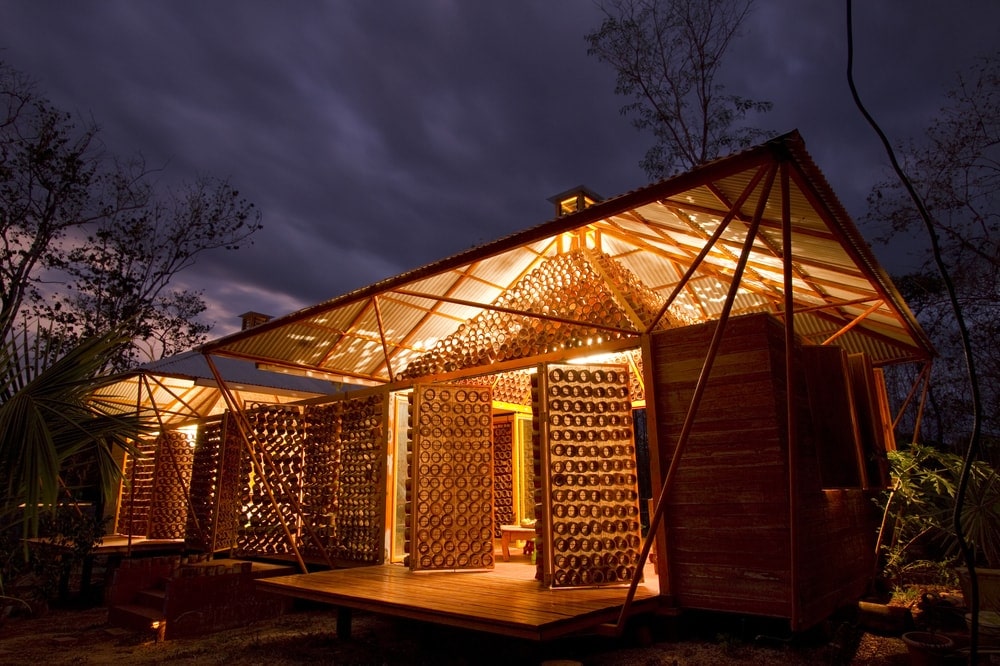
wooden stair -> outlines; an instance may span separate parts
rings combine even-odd
[[[108,623],[113,626],[138,632],[154,634],[157,641],[161,641],[165,638],[166,624],[166,616],[163,609],[137,603],[135,604],[126,604],[109,607]]]
[[[293,566],[230,559],[208,559],[182,563],[179,558],[158,558],[153,562],[134,561],[132,566],[116,571],[114,583],[108,595],[108,624],[129,630],[148,633],[158,642],[175,636],[205,633],[280,614],[288,605],[285,599],[265,593],[256,593],[255,579],[296,573]]]

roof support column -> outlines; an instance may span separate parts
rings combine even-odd
[[[739,260],[735,269],[725,303],[722,309],[690,402],[688,410],[674,449],[668,470],[664,478],[636,568],[636,572],[631,581],[628,593],[615,627],[618,633],[622,631],[647,559],[666,509],[666,500],[679,467],[680,459],[692,432],[695,419],[708,383],[742,279],[743,274],[749,260],[775,177],[776,165],[771,165],[753,219],[749,226]],[[668,571],[667,576],[672,578],[672,572]],[[672,581],[668,581],[672,590]]]
[[[757,186],[767,170],[763,165],[754,175],[750,182],[722,220],[714,232],[691,263],[656,315],[646,329],[646,333],[653,330],[691,278],[732,221],[740,212],[743,205]],[[754,223],[759,226],[762,213],[759,211]],[[769,177],[773,180],[773,171]],[[771,186],[769,181],[767,189]]]
[[[205,353],[205,359],[217,383],[239,433],[240,439],[245,446],[255,473],[260,477],[260,482],[264,489],[284,532],[302,572],[306,574],[308,570],[286,520],[278,507],[278,501],[264,471],[263,466],[257,458],[255,450],[249,434],[250,430],[246,415],[237,403],[210,355]],[[270,462],[270,455],[260,447],[264,457],[273,468],[274,464]],[[295,506],[296,512],[301,515],[301,507]],[[213,542],[215,538],[215,529],[212,533]],[[214,542],[212,547],[214,551]]]
[[[795,349],[793,262],[791,217],[789,193],[789,164],[784,160],[780,165],[780,181],[782,244],[785,357],[786,429],[789,524],[789,614],[793,631],[798,627],[799,619],[798,575],[798,518],[797,457],[798,437],[796,414]]]

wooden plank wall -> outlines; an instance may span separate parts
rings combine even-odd
[[[787,459],[784,430],[784,352],[780,325],[763,314],[731,319],[668,500],[666,517],[670,589],[681,607],[788,617],[790,610],[790,548]],[[655,335],[652,342],[659,453],[663,475],[669,465],[716,323],[706,325],[675,329]]]
[[[868,493],[858,489],[801,492],[798,514],[798,556],[799,560],[797,592],[798,598],[798,617],[793,618],[793,628],[809,628],[823,621],[838,609],[856,603],[864,594],[874,574],[874,543],[877,524],[873,519],[874,506]]]
[[[810,412],[803,420],[797,449],[798,471],[797,549],[799,561],[797,590],[799,615],[794,621],[798,626],[807,627],[817,624],[840,607],[854,603],[863,595],[874,574],[874,543],[878,520],[870,491],[863,490],[860,451],[859,412],[870,408],[866,397],[860,396],[847,371],[847,355],[835,348],[807,347],[801,349],[803,381],[810,396]],[[849,472],[829,473],[835,459]],[[811,363],[819,356],[826,357],[827,363]],[[854,480],[849,484],[842,483],[846,477]],[[839,446],[840,454],[830,450]],[[831,363],[839,369],[831,372]]]
[[[767,315],[750,315],[730,320],[688,444],[683,452],[666,513],[668,569],[659,575],[669,577],[672,594],[680,607],[788,618],[793,630],[806,629],[821,622],[841,606],[859,599],[873,573],[874,528],[870,494],[860,488],[861,473],[821,475],[821,466],[833,464],[830,456],[820,456],[816,442],[844,446],[846,455],[832,457],[844,464],[859,465],[854,437],[830,438],[831,420],[814,390],[831,391],[824,373],[811,373],[796,353],[796,413],[795,582],[791,578],[792,564],[786,406],[784,332],[781,322]],[[651,342],[661,475],[665,475],[714,331],[715,323],[657,333]],[[857,479],[857,488],[824,489],[823,476]],[[827,395],[827,403],[853,409],[847,382],[840,390],[848,394]]]
[[[861,459],[861,436],[848,369],[846,353],[837,346],[805,346],[800,350],[799,359],[808,394],[811,429],[803,429],[803,433],[813,435],[804,445],[807,449],[806,457],[814,460],[812,466],[802,471],[806,478],[811,478],[814,467],[820,474],[811,487],[842,488],[854,488],[863,486]]]

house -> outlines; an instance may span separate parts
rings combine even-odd
[[[537,546],[532,585],[548,591],[600,589],[611,610],[626,615],[651,550],[658,564],[652,595],[660,609],[702,609],[785,618],[793,631],[809,628],[861,596],[875,569],[871,496],[887,485],[886,451],[895,447],[883,371],[899,364],[929,365],[934,349],[794,132],[736,155],[604,201],[585,188],[559,198],[551,221],[209,343],[201,350],[209,359],[236,358],[268,368],[367,387],[335,399],[317,399],[291,409],[248,409],[237,418],[235,447],[256,452],[241,480],[214,483],[242,487],[212,499],[215,514],[229,517],[206,542],[246,557],[282,557],[325,562],[344,575],[305,574],[267,585],[294,596],[542,638],[608,621],[608,613],[521,629],[487,614],[476,618],[424,594],[401,592],[406,581],[436,571],[491,572],[497,563],[494,545],[504,528],[533,529]],[[350,581],[380,568],[393,571],[384,599],[346,591]],[[456,589],[472,589],[488,579],[468,577]]]
[[[188,512],[195,454],[194,440],[198,426],[221,422],[228,409],[245,409],[261,404],[272,406],[341,393],[343,388],[324,380],[263,371],[248,361],[223,358],[210,361],[198,351],[189,351],[145,364],[99,389],[91,398],[100,408],[110,413],[138,411],[160,426],[159,436],[137,442],[137,455],[125,456],[118,500],[114,507],[111,534],[104,538],[106,542],[118,544],[125,537],[134,545],[168,541],[183,541],[192,528],[188,526],[190,519],[198,532],[195,512]],[[262,322],[267,318],[257,313],[245,313],[243,330],[248,330],[247,322]],[[197,453],[201,456],[212,455],[204,445]],[[220,382],[226,386],[225,393],[219,388]],[[211,475],[218,467],[213,462]]]

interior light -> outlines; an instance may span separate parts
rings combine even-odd
[[[613,353],[601,353],[597,354],[574,358],[567,361],[567,363],[580,365],[591,364],[600,364],[613,363],[615,356]]]
[[[176,429],[185,436],[191,448],[195,447],[196,443],[198,428],[197,424],[192,424],[190,425],[182,426]]]

